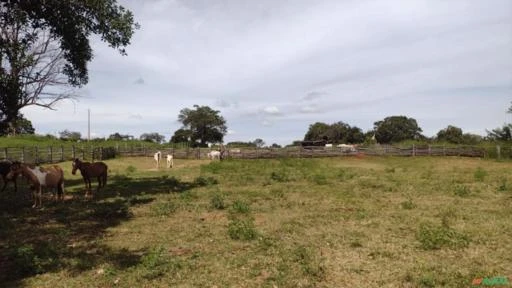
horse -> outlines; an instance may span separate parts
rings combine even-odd
[[[172,168],[173,166],[173,155],[169,154],[167,154],[167,168]]]
[[[64,173],[61,167],[54,165],[47,167],[42,167],[33,165],[25,164],[19,162],[15,162],[10,166],[10,171],[7,175],[7,178],[12,179],[20,174],[30,182],[30,187],[32,191],[34,202],[32,208],[42,207],[42,187],[53,188],[57,188],[57,200],[63,200],[64,196]]]
[[[212,151],[211,151],[207,154],[208,158],[208,159],[213,160],[216,158],[220,160],[221,158],[221,152],[214,150]]]
[[[160,167],[161,153],[162,152],[158,151],[154,154],[154,158],[156,162],[156,167],[158,168]]]
[[[13,163],[19,163],[17,162],[13,162],[6,160],[4,161],[0,161],[0,174],[2,178],[3,182],[3,186],[1,190],[2,193],[4,191],[6,187],[8,182],[13,182],[14,184],[14,191],[17,192],[17,176],[19,175],[15,175],[10,179],[6,177],[9,173],[11,169],[10,169]]]
[[[108,167],[104,162],[96,162],[92,163],[88,162],[82,162],[77,158],[72,161],[72,174],[75,175],[78,168],[83,178],[85,184],[86,190],[86,197],[90,193],[92,197],[91,182],[91,177],[97,177],[98,183],[97,192],[99,192],[100,188],[105,186],[107,181]]]

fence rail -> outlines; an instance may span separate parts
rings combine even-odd
[[[299,158],[330,157],[354,155],[399,156],[454,156],[477,157],[489,157],[489,153],[485,148],[472,146],[460,146],[454,147],[429,145],[405,147],[400,147],[389,145],[358,146],[357,151],[348,151],[342,148],[317,146],[305,147],[298,146],[281,148],[227,148],[224,155],[226,158],[243,159],[278,158]],[[78,157],[87,161],[103,160],[121,156],[150,157],[158,150],[154,147],[118,145],[114,147],[72,146],[54,146],[6,147],[0,148],[0,159],[16,160],[29,163],[53,163],[67,161]],[[175,159],[206,159],[210,148],[165,148],[158,149],[163,155],[172,154]],[[499,158],[503,156],[507,158],[512,158],[512,151],[501,149],[497,146],[495,152],[493,149],[491,157]],[[504,155],[503,152],[511,152],[511,155]]]

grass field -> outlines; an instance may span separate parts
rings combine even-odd
[[[262,160],[231,160],[211,163],[205,160],[175,160],[175,167],[156,169],[150,158],[124,158],[106,161],[110,169],[109,181],[95,201],[85,200],[81,177],[70,175],[71,162],[60,163],[65,168],[67,198],[64,203],[54,203],[48,199],[43,210],[31,210],[23,180],[19,194],[13,195],[11,186],[2,194],[0,226],[0,272],[4,286],[22,287],[470,287],[474,278],[507,277],[512,284],[512,163],[468,158],[398,158],[347,157],[343,158]]]

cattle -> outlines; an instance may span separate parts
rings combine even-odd
[[[172,168],[173,166],[173,155],[169,154],[167,154],[167,168]]]

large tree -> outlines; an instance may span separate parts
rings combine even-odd
[[[422,137],[421,133],[422,129],[418,126],[417,121],[413,118],[409,118],[405,116],[390,116],[380,121],[374,122],[375,137],[378,142],[384,144],[403,141],[406,140],[411,140],[418,139]]]
[[[334,143],[362,143],[364,140],[364,135],[361,129],[353,125],[353,127],[346,123],[340,121],[329,125],[321,122],[317,122],[309,126],[309,128],[304,138],[305,141],[312,141],[323,140]]]
[[[463,136],[463,132],[461,128],[450,125],[445,128],[441,130],[437,133],[437,140],[440,141],[445,141],[450,143],[459,144],[463,143],[464,139]]]
[[[185,108],[180,111],[178,119],[183,125],[182,129],[190,131],[190,139],[193,144],[199,142],[201,146],[205,147],[207,142],[215,143],[216,142],[223,142],[223,138],[227,131],[226,120],[220,115],[220,111],[214,110],[207,106],[203,106],[193,105],[194,109]]]
[[[91,35],[97,35],[112,48],[118,49],[122,56],[126,54],[125,47],[130,44],[130,40],[138,24],[134,22],[133,14],[118,4],[116,0],[46,0],[0,1],[0,135],[3,135],[18,117],[21,108],[31,105],[52,109],[57,102],[74,97],[70,92],[72,87],[80,87],[88,83],[88,71],[87,64],[93,57],[90,41]]]

